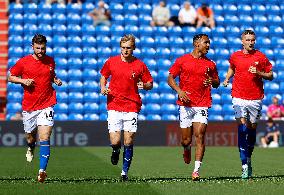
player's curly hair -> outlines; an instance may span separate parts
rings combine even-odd
[[[46,44],[47,42],[47,40],[45,36],[40,34],[35,34],[32,40],[32,45],[34,45],[34,43],[39,44]]]
[[[129,41],[132,42],[132,46],[135,48],[136,47],[135,42],[135,36],[131,34],[126,34],[128,35],[124,35],[121,39],[120,41],[120,45],[125,42]]]

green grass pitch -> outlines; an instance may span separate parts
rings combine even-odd
[[[36,176],[38,169],[38,147],[36,150],[35,160],[31,163],[25,162],[25,154],[26,148],[23,147],[19,148],[0,148],[0,194],[76,194],[129,194],[133,195],[141,194],[145,195],[152,194],[167,194],[171,195],[184,194],[242,194],[284,194],[284,148],[268,149],[256,148],[254,153],[253,160],[254,177],[249,180],[240,180],[241,170],[238,151],[236,147],[207,147],[201,170],[201,181],[197,182],[191,181],[191,175],[193,168],[193,163],[187,165],[183,163],[181,147],[134,147],[134,157],[129,174],[129,182],[120,182],[121,158],[118,166],[111,165],[110,161],[111,147],[53,147],[51,150],[51,156],[47,170],[48,178],[44,184],[41,184],[36,181]]]

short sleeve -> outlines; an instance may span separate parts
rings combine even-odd
[[[110,63],[111,65],[110,59],[108,59],[103,66],[100,72],[102,76],[104,76],[107,80],[110,76],[111,74],[110,67]]]
[[[142,64],[143,68],[142,77],[143,78],[141,78],[143,83],[152,82],[153,82],[153,79],[149,70],[145,64],[143,62]]]
[[[20,59],[20,61],[19,59],[13,67],[11,67],[11,69],[9,71],[12,76],[16,76],[18,77],[22,76],[24,67],[24,64],[22,59]]]
[[[234,70],[235,70],[234,57],[232,54],[229,59],[230,68]]]
[[[180,75],[181,71],[181,60],[179,59],[177,59],[174,64],[173,64],[169,70],[169,73],[173,75],[174,78]]]

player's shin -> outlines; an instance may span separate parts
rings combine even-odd
[[[254,148],[254,146],[256,142],[256,129],[248,129],[248,158],[251,158]]]
[[[46,141],[40,141],[40,171],[45,171],[47,166],[50,154],[50,141],[48,140]]]
[[[248,148],[248,144],[247,137],[248,129],[245,124],[242,124],[238,126],[238,145],[240,154],[240,158],[243,166],[244,165],[247,164]]]
[[[128,171],[131,164],[132,159],[133,155],[133,145],[126,145],[124,146],[123,161],[123,172],[127,174]]]

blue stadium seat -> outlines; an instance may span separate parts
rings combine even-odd
[[[145,121],[146,120],[146,116],[140,113],[139,113],[138,117],[138,121]]]
[[[92,69],[84,69],[83,72],[83,80],[86,81],[98,81],[100,77],[100,73],[99,75],[98,72],[96,70]]]
[[[124,34],[124,27],[121,25],[112,25],[110,29],[112,37],[113,36],[123,36]]]
[[[86,68],[82,66],[83,63],[81,59],[79,58],[72,58],[72,57],[68,59],[68,68],[71,69],[76,69],[81,70],[79,69]]]
[[[9,59],[10,58],[20,58],[24,56],[24,49],[23,51],[22,47],[11,47],[13,46],[9,47],[8,52]]]
[[[137,11],[140,15],[141,14],[151,15],[152,13],[152,6],[150,4],[144,3],[140,3],[140,0],[138,4]]]
[[[139,29],[136,25],[130,24],[132,25],[125,25],[125,29],[124,27],[125,34],[132,34],[137,37],[138,35],[139,37],[140,31],[139,33]]]
[[[145,112],[149,115],[150,114],[160,114],[160,112],[161,106],[159,104],[155,103],[148,103],[150,104],[146,104],[145,108]]]
[[[11,13],[9,16],[9,24],[18,24],[23,25],[24,21],[23,17],[24,18],[22,14],[20,13]]]
[[[66,5],[65,4],[55,3],[56,4],[52,4],[52,11],[53,13],[57,13],[66,14]]]
[[[65,36],[66,34],[67,29],[65,25],[61,24],[54,24],[53,27],[53,35],[61,35]]]
[[[139,30],[141,35],[146,36],[152,36],[153,34],[153,28],[151,26],[147,26],[150,24],[145,24],[147,25],[140,25]]]
[[[181,8],[179,5],[179,3],[171,2],[171,4],[169,4],[170,11],[170,15],[173,16],[178,16],[178,14]]]
[[[222,113],[222,106],[219,104],[213,104],[211,108],[209,110],[209,116],[212,115],[221,115]]]
[[[217,15],[216,17],[215,15],[216,26],[224,26],[225,20],[223,16],[221,15]]]
[[[160,107],[161,114],[167,114],[178,115],[178,108],[176,104],[168,104],[162,103],[161,105],[161,109]]]
[[[68,115],[68,120],[73,121],[80,121],[84,119],[83,115],[81,114],[83,113],[72,113]]]
[[[239,14],[239,23],[241,24],[245,24],[249,26],[253,26],[254,25],[254,21],[252,16],[250,15],[241,14],[240,16]]]
[[[268,36],[269,34],[269,28],[265,26],[261,26],[259,25],[255,27],[255,33],[259,36]]]
[[[68,14],[70,13],[81,14],[82,9],[82,5],[77,3],[69,3],[71,4],[67,4],[66,9],[66,13]]]
[[[82,41],[80,36],[68,36],[67,40],[68,46],[69,47],[81,47],[81,45]]]
[[[15,113],[22,110],[22,106],[21,103],[10,103],[8,102],[6,106],[7,112],[8,113]]]
[[[264,89],[265,93],[268,93],[275,94],[280,92],[279,88],[280,90],[280,88],[279,84],[275,82],[265,82],[264,85]]]
[[[96,93],[100,92],[100,88],[99,84],[95,81],[84,81],[83,86],[84,92],[98,92]]]
[[[113,14],[123,14],[124,11],[123,6],[122,4],[118,3],[111,2],[109,6],[110,12]]]
[[[167,36],[168,34],[168,32],[167,27],[163,26],[158,26],[154,28],[154,32],[155,36]]]
[[[239,26],[240,24],[238,16],[234,15],[233,16],[231,12],[230,14],[224,16],[224,25],[227,26]]]
[[[156,114],[149,114],[146,116],[146,120],[161,120],[162,119],[160,115]]]
[[[281,26],[283,22],[281,17],[278,15],[269,15],[267,16],[268,22],[270,25],[278,26]]]
[[[95,47],[83,47],[82,54],[84,57],[85,58],[96,58],[97,56],[97,51]]]
[[[83,95],[83,99],[85,103],[98,103],[99,101],[99,94],[96,92],[85,92]]]
[[[82,71],[79,69],[69,69],[68,72],[68,77],[69,81],[81,81],[82,77]]]
[[[24,50],[24,56],[28,55],[33,53],[33,49],[29,46],[30,47],[25,47]]]
[[[55,121],[64,121],[68,120],[68,115],[64,113],[58,114],[60,113],[55,113],[54,118]]]
[[[221,104],[221,96],[220,95],[216,93],[212,93],[212,104]]]
[[[68,18],[64,15],[66,14],[58,13],[54,13],[52,16],[52,23],[55,24],[61,24],[66,25],[68,20],[70,20],[70,18]]]
[[[157,59],[157,63],[159,68],[159,70],[163,70],[168,71],[169,69],[172,64],[170,60],[166,59]]]
[[[91,2],[86,2],[82,4],[82,13],[89,13],[91,11],[95,8],[95,5]]]
[[[283,36],[284,31],[282,27],[280,26],[269,26],[270,37],[271,36],[277,36],[281,37],[282,34]]]
[[[40,24],[47,24],[52,25],[53,20],[52,15],[51,15],[47,13],[41,13],[37,15],[37,18],[39,22],[40,20]]]
[[[222,94],[221,99],[221,101],[223,105],[226,104],[231,104],[232,102],[232,98],[231,94],[227,93],[228,94]]]
[[[94,25],[86,24],[82,24],[82,26],[81,31],[85,33],[83,33],[84,35],[85,36],[95,36],[96,34],[96,27],[95,29]]]
[[[24,13],[28,13],[31,14],[32,13],[37,14],[38,10],[37,4],[33,3],[27,3],[29,4],[25,4],[24,3],[23,8]]]
[[[23,37],[18,35],[12,35],[8,37],[8,44],[9,46],[18,47],[22,47],[24,44]]]
[[[174,121],[178,120],[178,117],[176,115],[170,114],[163,114],[161,120],[168,121],[172,121],[170,120]]]
[[[271,46],[271,40],[268,38],[259,36],[257,39],[256,46],[256,47],[261,48],[270,48]]]
[[[63,48],[67,47],[67,38],[63,35],[54,35],[53,37],[53,41],[54,47],[65,47]]]
[[[71,35],[75,36],[73,35],[77,36],[75,35],[81,36],[82,32],[81,29],[81,25],[75,24],[69,24],[68,23],[66,32],[68,36],[73,36]]]
[[[138,18],[139,27],[140,26],[145,25],[149,25],[152,19],[152,17],[148,15],[144,14],[140,14]]]
[[[66,81],[62,81],[62,85],[60,86],[56,86],[58,85],[53,84],[53,88],[58,92],[68,92],[68,85]]]
[[[84,118],[83,119],[87,121],[90,121],[99,120],[100,118],[98,114],[84,114]]]
[[[83,24],[87,24],[92,25],[94,21],[93,20],[89,14],[88,16],[87,12],[85,15],[84,13],[81,17],[81,23]]]
[[[150,48],[144,47],[142,49],[142,53],[144,58],[153,58],[155,56],[156,52],[154,48]]]
[[[64,58],[58,58],[58,57],[54,59],[56,64],[56,68],[61,69],[67,69],[67,60]]]
[[[279,59],[279,61],[277,58],[275,65],[275,69],[277,66],[277,71],[278,69],[280,74],[281,73],[284,72],[284,57],[283,59]],[[282,78],[284,81],[284,74],[282,74]],[[280,75],[278,74],[278,79]]]
[[[214,48],[227,48],[228,46],[227,47],[228,42],[226,38],[224,37],[223,37],[215,36],[217,37],[213,37],[212,43],[211,43]]]
[[[25,24],[24,27],[24,34],[27,35],[33,35],[37,33],[37,29],[38,29],[37,25],[33,24]]]
[[[226,115],[228,114],[224,115],[223,119],[226,121],[230,121],[235,120],[235,115]]]
[[[237,5],[238,14],[240,15],[244,14],[245,15],[250,15],[253,13],[251,12],[252,10],[251,6],[247,4],[241,4],[243,3]]]
[[[8,104],[9,103],[20,103],[22,102],[23,94],[20,92],[8,92],[7,97]]]
[[[129,24],[137,26],[139,22],[139,20],[137,16],[133,14],[125,14],[124,16],[124,20],[125,24]]]
[[[161,93],[160,96],[160,102],[161,104],[165,103],[166,104],[175,104],[177,99],[176,95],[175,95],[171,93]]]
[[[10,24],[8,28],[8,31],[9,35],[23,35],[23,26],[19,24]]]
[[[69,81],[68,84],[68,88],[69,92],[84,92],[82,91],[86,89],[83,88],[83,83],[80,81]]]
[[[167,81],[168,75],[169,75],[168,71],[160,70],[159,69],[157,77],[158,81]]]
[[[266,7],[263,5],[259,3],[257,4],[252,4],[252,8],[251,6],[252,10],[252,14],[253,13],[257,15],[265,15],[266,13]]]
[[[178,37],[174,35],[172,36],[169,37],[170,44],[171,42],[170,47],[177,48],[183,48],[184,46],[184,42],[182,38],[180,37]]]
[[[210,114],[212,115],[209,114],[208,119],[210,121],[223,121],[224,119],[222,115],[214,115]]]
[[[270,3],[272,4],[268,4],[264,5],[266,6],[266,12],[267,14],[276,15],[274,16],[279,15],[280,15],[281,11],[279,6],[275,4],[274,4]]]
[[[71,102],[70,104],[69,102],[68,109],[69,115],[70,113],[75,114],[83,114],[84,112],[84,107],[82,103]]]
[[[232,4],[231,4],[228,2],[227,2],[223,4],[223,8],[225,13],[230,13],[230,15],[237,15],[238,11],[238,9],[236,5]]]
[[[9,13],[13,13],[14,14],[18,13],[22,14],[23,12],[23,5],[21,4],[17,4],[13,2],[11,2],[8,7]]]
[[[121,48],[119,47],[113,47],[111,50],[111,56],[115,56],[120,54],[121,52]],[[134,56],[138,57],[137,54],[137,52],[140,57],[140,53],[141,53],[139,49],[137,47],[134,51]]]
[[[266,16],[264,15],[254,14],[256,15],[253,15],[254,26],[257,28],[259,26],[260,29],[262,26],[266,26],[268,24],[268,20]]]
[[[68,99],[70,103],[83,103],[83,94],[79,92],[70,92],[68,95]]]
[[[154,47],[155,45],[155,41],[152,37],[148,36],[141,36],[140,38],[140,42],[143,47]]]
[[[234,115],[235,112],[233,108],[232,103],[226,104],[228,103],[222,105],[222,114],[223,116],[230,115]]]
[[[160,47],[168,47],[170,46],[170,42],[168,38],[165,36],[155,36],[154,41],[155,39],[155,45],[157,48]]]
[[[12,92],[21,92],[22,94],[23,90],[23,89],[20,84],[16,84],[9,82],[7,84],[7,91]]]
[[[82,42],[82,46],[85,47],[95,47],[96,45],[96,39],[92,36],[87,35],[89,36],[87,36],[83,35],[81,40]]]
[[[81,25],[81,16],[79,14],[73,13],[69,13],[66,18],[66,21],[68,25],[70,24],[77,25]]]
[[[157,93],[146,93],[144,102],[142,103],[147,103],[148,104],[152,103],[156,103],[156,104],[160,102],[160,95]]]
[[[67,50],[67,56],[70,58],[81,58],[82,56],[82,51],[81,47],[69,47]]]
[[[277,56],[277,59],[280,60],[284,60],[284,50],[281,48],[276,48],[274,49],[275,57]],[[270,56],[266,56],[270,59],[272,59],[272,57]]]
[[[171,55],[170,49],[161,47],[160,47],[156,49],[156,57],[157,59],[161,58],[168,59],[170,58],[170,53]]]
[[[85,103],[84,106],[84,113],[87,114],[98,114],[99,112],[99,105],[96,103]]]
[[[63,81],[69,81],[68,76],[68,74],[66,70],[64,69],[56,69],[56,73],[57,77],[61,79]]]
[[[108,58],[111,54],[112,52],[111,48],[107,47],[98,47],[97,50],[97,55],[104,58]]]
[[[105,103],[101,104],[103,103],[99,104],[99,113],[106,113],[107,111],[107,105]]]
[[[56,98],[59,103],[68,103],[68,94],[65,92],[57,92],[56,94]]]
[[[223,48],[219,49],[218,48],[213,51],[215,51],[215,55],[218,56],[218,59],[229,59],[230,53],[228,49]]]
[[[216,16],[217,16],[221,15],[222,17],[223,13],[223,6],[217,3],[215,3],[211,5],[212,10],[213,9],[215,17]]]
[[[37,33],[42,34],[46,36],[52,36],[53,30],[51,25],[47,24],[39,24],[38,26]]]
[[[124,4],[123,10],[124,8],[124,13],[130,14],[134,14],[134,16],[137,12],[138,7],[137,6],[136,4],[128,2],[127,2],[125,3]]]
[[[275,50],[275,54],[277,50],[275,48],[274,52],[272,49],[265,48],[261,50],[263,51],[262,52],[269,58],[267,59],[274,60],[274,56],[275,58],[274,53]],[[279,56],[276,57],[279,59]]]
[[[158,88],[160,93],[173,93],[173,92],[172,88],[168,85],[166,81],[161,81],[163,82],[159,82],[159,87]]]
[[[103,66],[107,59],[108,58],[98,58],[97,63],[98,69],[100,70]]]
[[[146,65],[149,69],[149,70],[153,70],[157,71],[158,67],[156,61],[154,59],[150,58],[146,58],[143,60]]]
[[[8,61],[8,69],[9,69],[13,66],[15,65],[18,60],[18,58],[9,58]]]
[[[178,26],[172,26],[174,27],[169,27],[168,30],[169,35],[179,37],[181,37],[183,32],[182,28]]]
[[[112,14],[112,25],[120,25],[124,26],[124,16],[120,14]]]
[[[272,48],[284,48],[284,38],[280,37],[271,36],[271,38],[270,36]]]
[[[59,102],[60,103],[57,103],[54,107],[54,109],[55,113],[59,114],[63,113],[68,114],[68,104]]]
[[[100,47],[111,47],[110,42],[110,38],[108,36],[102,35],[98,35],[96,39],[97,41],[97,46]]]
[[[105,113],[101,113],[99,116],[99,120],[104,121],[108,120],[107,119],[107,114]]]

